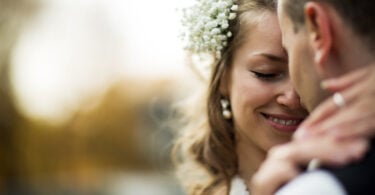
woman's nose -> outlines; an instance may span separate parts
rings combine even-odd
[[[289,86],[283,90],[282,91],[278,96],[277,98],[277,102],[282,105],[291,109],[297,109],[301,108],[300,98],[296,91],[295,90],[292,86]]]

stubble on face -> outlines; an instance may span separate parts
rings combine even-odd
[[[318,74],[315,68],[314,56],[312,47],[309,43],[309,38],[306,29],[303,27],[301,27],[296,31],[293,23],[291,19],[288,15],[283,8],[283,3],[285,3],[285,0],[279,0],[278,9],[278,17],[281,28],[283,46],[286,50],[288,54],[288,64],[290,77],[293,84],[297,92],[301,98],[301,103],[306,107],[308,111],[312,111],[321,101],[327,97],[327,93],[321,89],[320,84],[321,79]]]

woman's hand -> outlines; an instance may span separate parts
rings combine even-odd
[[[301,126],[297,131],[294,137],[296,139],[305,139],[315,135],[324,134],[332,134],[338,138],[343,138],[364,137],[371,138],[375,136],[375,65],[371,65],[352,72],[339,78],[327,80],[321,85],[326,89],[332,92],[340,92],[344,98],[347,105],[341,108],[334,103],[332,98],[327,99],[314,110],[309,117]]]
[[[323,84],[324,88],[332,92],[340,92],[344,98],[346,105],[340,108],[334,103],[331,97],[318,106],[305,122],[301,126],[297,131],[292,142],[281,146],[276,147],[270,151],[267,158],[253,178],[250,183],[252,194],[259,195],[268,195],[272,194],[281,186],[299,174],[301,167],[306,166],[313,158],[318,158],[322,164],[329,166],[341,166],[361,158],[367,150],[368,146],[368,140],[375,136],[375,66],[372,65],[352,72],[339,78],[327,80]]]
[[[362,158],[367,150],[368,146],[368,141],[365,139],[360,139],[350,140],[346,139],[342,140],[337,139],[331,136],[316,136],[305,141],[301,141],[295,140],[289,143],[272,148],[268,153],[268,156],[259,169],[252,178],[249,184],[252,195],[272,195],[283,185],[298,175],[303,167],[307,165],[313,158],[318,158],[321,163],[325,165],[339,167]]]

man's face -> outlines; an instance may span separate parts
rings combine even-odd
[[[320,82],[317,75],[316,71],[314,68],[314,64],[312,48],[310,46],[307,32],[303,26],[298,29],[298,31],[295,31],[293,22],[292,21],[283,8],[283,3],[288,0],[279,0],[278,7],[278,17],[281,29],[282,35],[282,39],[283,45],[286,50],[288,54],[288,63],[290,76],[293,84],[297,92],[301,98],[301,103],[310,111],[317,106],[322,99],[322,91],[320,88]]]

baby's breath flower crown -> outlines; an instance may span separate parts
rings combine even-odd
[[[185,44],[185,49],[194,53],[211,53],[215,54],[217,59],[221,59],[222,50],[228,45],[228,39],[232,36],[232,32],[229,31],[229,21],[235,19],[237,15],[236,12],[239,6],[235,4],[237,0],[197,0],[197,3],[191,7],[183,9],[183,15],[182,22],[184,30],[182,37]]]

